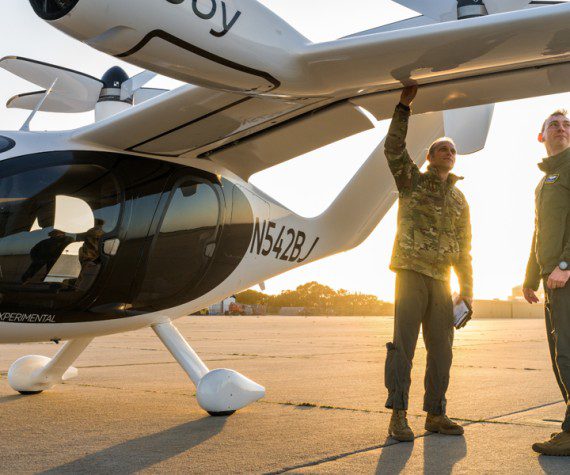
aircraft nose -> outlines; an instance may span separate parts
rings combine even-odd
[[[30,0],[30,3],[36,14],[42,19],[51,21],[59,19],[68,14],[77,4],[80,0]]]

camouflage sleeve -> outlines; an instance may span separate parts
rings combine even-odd
[[[391,171],[394,177],[399,192],[411,189],[416,178],[419,174],[419,170],[417,166],[411,159],[406,148],[406,143],[405,141],[408,129],[408,125],[410,114],[410,109],[399,103],[395,110],[385,143],[385,154]]]
[[[467,297],[473,297],[473,276],[471,250],[472,233],[471,229],[470,214],[469,207],[466,201],[458,224],[457,233],[459,245],[459,257],[454,267],[460,284],[460,295]]]
[[[533,236],[530,255],[528,260],[523,288],[529,288],[534,290],[538,290],[540,283],[541,278],[539,265],[536,256],[536,228]]]

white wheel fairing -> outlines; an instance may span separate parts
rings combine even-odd
[[[35,373],[42,370],[51,360],[50,358],[38,355],[30,355],[21,358],[14,362],[11,366],[8,373],[8,381],[10,385],[15,391],[24,392],[35,392],[49,389],[53,385],[49,384],[38,384],[34,379]]]
[[[76,377],[79,372],[75,367],[70,367],[65,373],[60,381],[55,381],[47,377],[41,377],[40,374],[47,364],[51,362],[51,358],[38,355],[29,355],[21,358],[14,362],[10,368],[8,374],[8,381],[11,387],[16,391],[26,393],[32,393],[47,390],[54,386],[56,383]]]
[[[225,413],[238,410],[260,399],[265,396],[265,388],[239,373],[235,371],[227,369],[216,369],[207,373],[200,381],[197,387],[197,399],[200,406],[209,413]]]

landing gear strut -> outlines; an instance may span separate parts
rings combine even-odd
[[[152,327],[156,334],[188,375],[197,388],[196,394],[199,405],[213,417],[228,416],[240,409],[262,398],[265,394],[265,388],[235,371],[227,369],[215,369],[210,371],[172,323],[168,322],[156,325]]]

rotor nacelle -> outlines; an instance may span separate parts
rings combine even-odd
[[[61,31],[99,50],[164,75],[198,85],[236,91],[263,93],[277,88],[283,79],[296,74],[295,67],[287,62],[291,51],[306,43],[306,39],[279,17],[259,3],[252,0],[29,0],[36,14]]]

